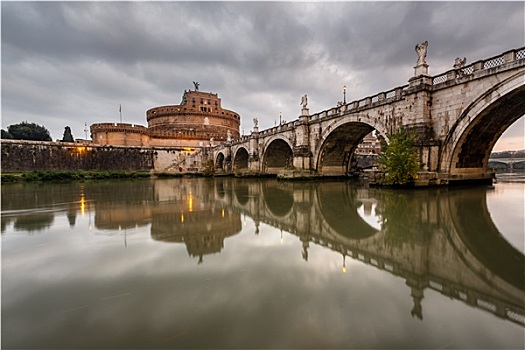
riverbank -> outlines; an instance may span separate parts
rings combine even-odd
[[[143,171],[32,171],[28,172],[17,172],[1,173],[1,183],[28,182],[59,181],[76,181],[91,180],[112,179],[135,178],[144,178],[151,177],[151,173]]]

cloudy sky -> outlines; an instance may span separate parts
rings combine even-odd
[[[260,129],[272,127],[280,117],[289,122],[299,117],[301,96],[307,94],[311,114],[334,106],[343,99],[342,86],[347,85],[347,101],[356,100],[406,84],[413,73],[417,58],[414,47],[425,40],[429,42],[427,61],[430,75],[437,75],[451,69],[456,57],[467,57],[468,63],[487,58],[525,45],[525,5],[522,1],[498,2],[225,2],[3,2],[1,2],[2,128],[24,121],[45,125],[53,139],[62,139],[65,126],[71,126],[74,138],[85,138],[85,124],[120,121],[119,105],[122,105],[122,122],[146,125],[145,111],[152,107],[180,103],[184,89],[194,89],[192,81],[200,82],[200,90],[218,93],[224,107],[241,114],[241,132],[248,134],[253,126],[253,118],[258,117]],[[505,132],[495,149],[524,149],[524,117]]]

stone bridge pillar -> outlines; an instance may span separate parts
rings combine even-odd
[[[250,137],[249,150],[249,157],[248,162],[249,162],[248,166],[251,171],[259,172],[260,170],[260,159],[259,155],[260,153],[258,148],[259,140],[259,135],[258,126],[256,125],[253,130]]]
[[[420,158],[424,171],[438,171],[439,163],[439,157],[441,142],[437,140],[431,116],[432,92],[432,78],[426,75],[422,75],[409,80],[409,89],[407,90],[406,99],[408,106],[409,113],[403,117],[403,126],[408,130],[416,134],[416,142],[419,147]]]
[[[419,147],[420,161],[423,165],[424,171],[438,171],[439,164],[440,142],[436,140],[434,128],[431,116],[432,95],[433,81],[432,77],[428,75],[428,65],[426,61],[426,57],[428,42],[417,45],[415,49],[418,56],[418,60],[414,69],[414,76],[409,79],[409,87],[406,92],[407,112],[403,119],[403,126],[408,130],[416,134],[417,142]]]
[[[305,113],[305,109],[303,109],[303,113],[300,117],[295,129],[295,134],[296,144],[293,150],[293,166],[299,169],[308,170],[312,168],[312,152],[310,151],[309,138],[309,117],[308,113]]]
[[[231,143],[227,143],[226,145],[225,143],[225,157],[224,161],[223,168],[226,173],[229,173],[233,171],[233,165]]]

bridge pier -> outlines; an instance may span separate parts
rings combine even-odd
[[[311,153],[308,149],[306,145],[302,147],[295,147],[293,151],[293,165],[295,169],[308,170],[312,169],[312,157]]]

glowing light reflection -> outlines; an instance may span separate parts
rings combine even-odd
[[[193,208],[193,197],[191,191],[188,196],[188,208],[189,212],[192,212]]]
[[[80,203],[80,209],[82,216],[84,216],[86,207],[85,201],[84,194],[81,194]]]

